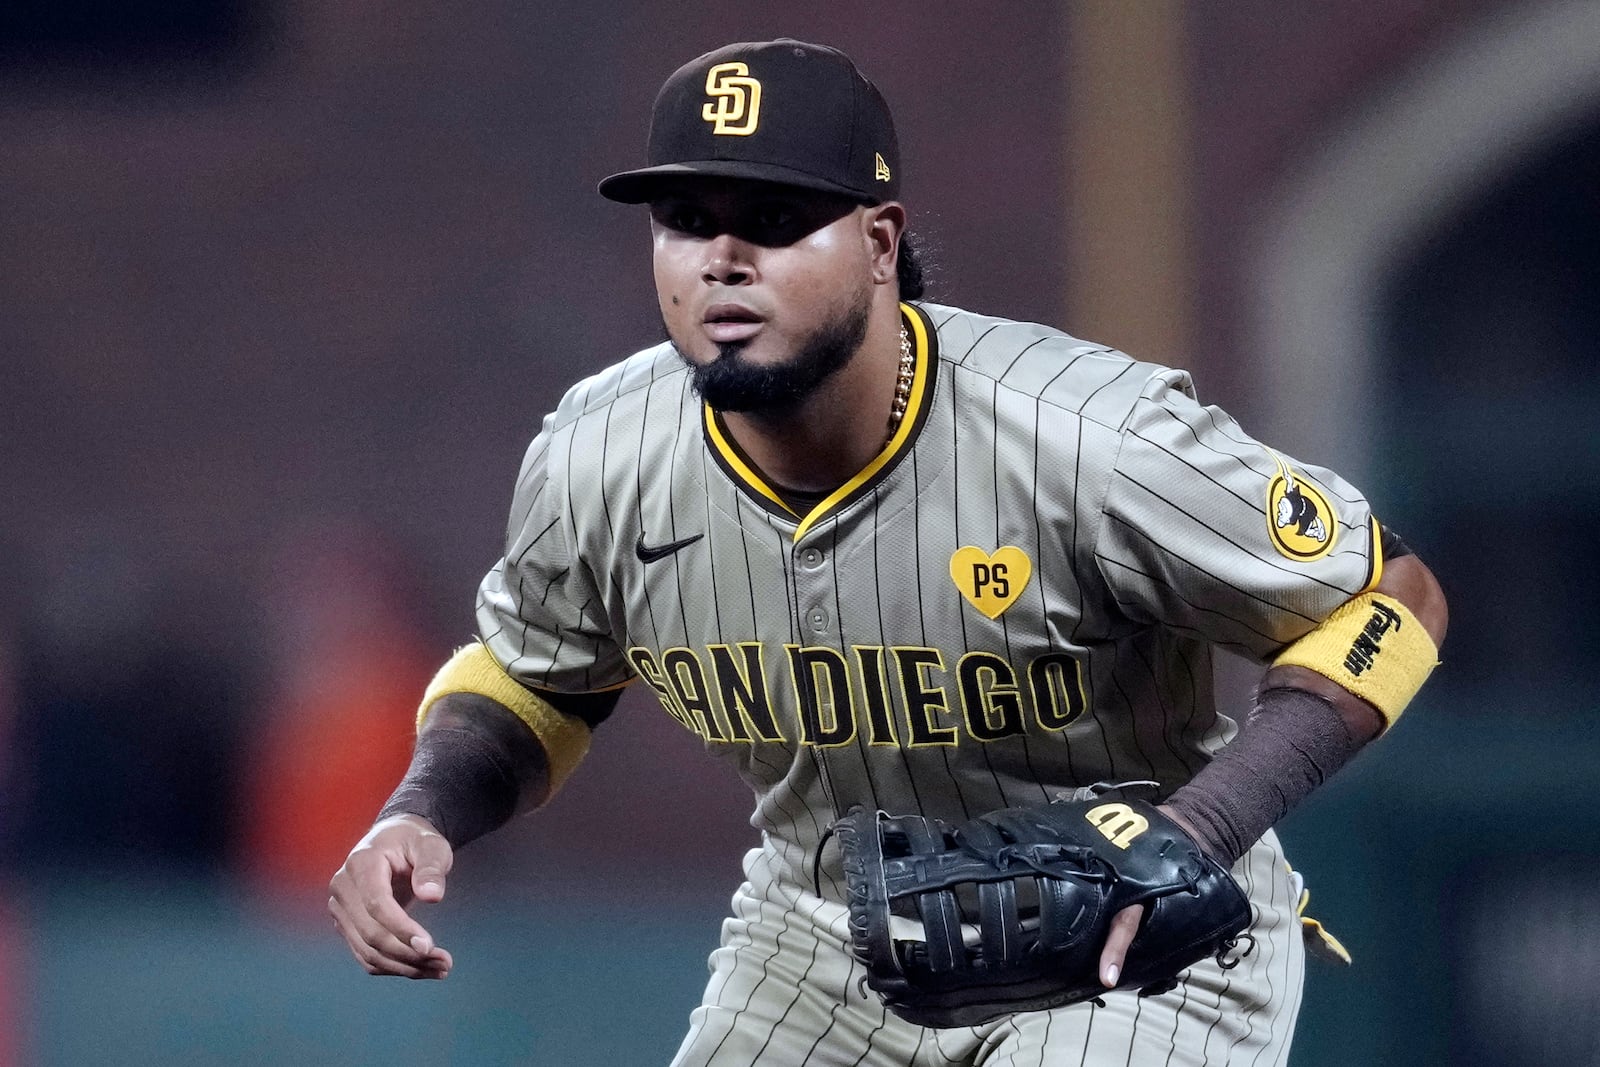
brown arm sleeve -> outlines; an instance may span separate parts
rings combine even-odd
[[[549,764],[538,738],[512,711],[486,696],[465,692],[445,695],[434,703],[418,738],[409,770],[379,814],[380,819],[403,813],[420,815],[433,824],[455,849],[503,825],[518,811],[538,806],[549,793]],[[615,693],[580,696],[582,716],[599,721],[609,713],[617,698]],[[581,713],[561,706],[564,698],[556,694],[550,703],[569,714]]]
[[[1299,666],[1277,666],[1266,672],[1257,702],[1235,739],[1188,783],[1173,793],[1166,804],[1192,831],[1206,852],[1223,863],[1231,863],[1303,798],[1344,765],[1383,728],[1385,720],[1378,710],[1323,675]],[[1428,568],[1411,553],[1388,562],[1377,590],[1402,602],[1419,619],[1436,646],[1442,643],[1449,618],[1443,594]]]

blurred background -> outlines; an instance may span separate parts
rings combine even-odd
[[[425,919],[458,963],[445,984],[367,978],[328,926],[324,886],[407,762],[415,696],[451,647],[469,637],[475,582],[498,555],[513,478],[540,418],[571,381],[658,339],[643,214],[599,199],[595,180],[640,162],[653,93],[677,64],[729,41],[792,35],[844,47],[884,91],[898,118],[912,228],[931,251],[933,298],[1052,325],[1193,371],[1201,394],[1276,447],[1348,473],[1440,576],[1454,607],[1444,667],[1398,729],[1291,818],[1282,831],[1322,919],[1355,953],[1350,970],[1312,965],[1293,1064],[1600,1065],[1600,770],[1600,571],[1591,555],[1600,513],[1600,9],[1595,0],[912,2],[822,5],[256,0],[7,0],[0,8],[0,941],[0,1064],[517,1062],[665,1063],[678,1043],[748,844],[749,795],[640,692],[629,693],[577,778],[546,812],[462,852],[448,899]],[[1236,664],[1223,694],[1237,708],[1251,673]]]

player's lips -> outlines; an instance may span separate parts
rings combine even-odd
[[[720,343],[744,340],[754,336],[764,326],[764,320],[756,311],[743,305],[731,303],[719,303],[707,308],[703,318],[706,333],[712,340]]]

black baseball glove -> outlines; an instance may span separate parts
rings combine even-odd
[[[1013,1012],[1044,1009],[1087,1000],[1108,992],[1098,978],[1098,963],[1112,917],[1129,905],[1144,903],[1146,910],[1117,985],[1151,995],[1172,989],[1180,972],[1209,955],[1232,967],[1229,955],[1252,918],[1248,900],[1223,867],[1205,856],[1180,827],[1149,803],[1098,798],[994,811],[956,827],[920,816],[894,817],[856,807],[835,825],[847,878],[853,949],[867,969],[867,982],[896,1014],[920,1026],[947,1027],[973,1026]],[[920,923],[921,939],[898,939],[894,934],[916,931],[915,924],[891,932],[891,914]]]

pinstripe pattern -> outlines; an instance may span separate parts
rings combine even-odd
[[[673,1064],[677,1067],[742,1067],[746,1065],[894,1067],[944,1067],[969,1064],[993,1067],[1110,1067],[1218,1067],[1228,1064],[1264,1067],[1285,1063],[1299,1005],[1304,953],[1283,854],[1271,832],[1234,866],[1234,874],[1255,902],[1257,947],[1234,970],[1224,971],[1210,960],[1191,969],[1176,990],[1153,998],[1109,995],[1103,1007],[1089,1003],[1007,1017],[982,1026],[935,1032],[919,1029],[891,1014],[860,984],[861,970],[847,951],[848,911],[842,904],[789,885],[777,875],[773,854],[756,849],[745,858],[746,881],[735,896],[732,915],[724,924],[722,944],[709,958],[710,981]]]
[[[583,693],[641,678],[669,713],[751,786],[764,847],[753,856],[680,1061],[685,1064],[814,1063],[1280,1063],[1299,998],[1300,948],[1286,931],[1287,886],[1259,849],[1243,873],[1268,936],[1258,957],[1226,976],[1200,969],[1174,994],[1016,1019],[1002,1028],[929,1034],[910,1028],[849,988],[858,976],[845,949],[837,855],[820,847],[830,821],[856,803],[956,820],[1101,780],[1154,779],[1170,790],[1187,781],[1234,732],[1212,703],[1211,644],[1266,658],[1364,587],[1373,569],[1368,504],[1333,473],[1284,460],[1335,506],[1333,548],[1312,563],[1289,558],[1273,546],[1268,490],[1281,461],[1220,412],[1196,402],[1188,376],[1040,327],[927,304],[906,312],[918,354],[913,408],[875,473],[849,483],[808,517],[791,514],[698,407],[685,368],[666,345],[647,350],[577,385],[544,424],[519,475],[503,559],[483,581],[477,617],[485,642],[515,677],[541,688]],[[1014,598],[992,619],[957,588],[951,560],[961,548],[1020,550],[1032,568]],[[665,558],[643,564],[634,547],[699,538]]]

